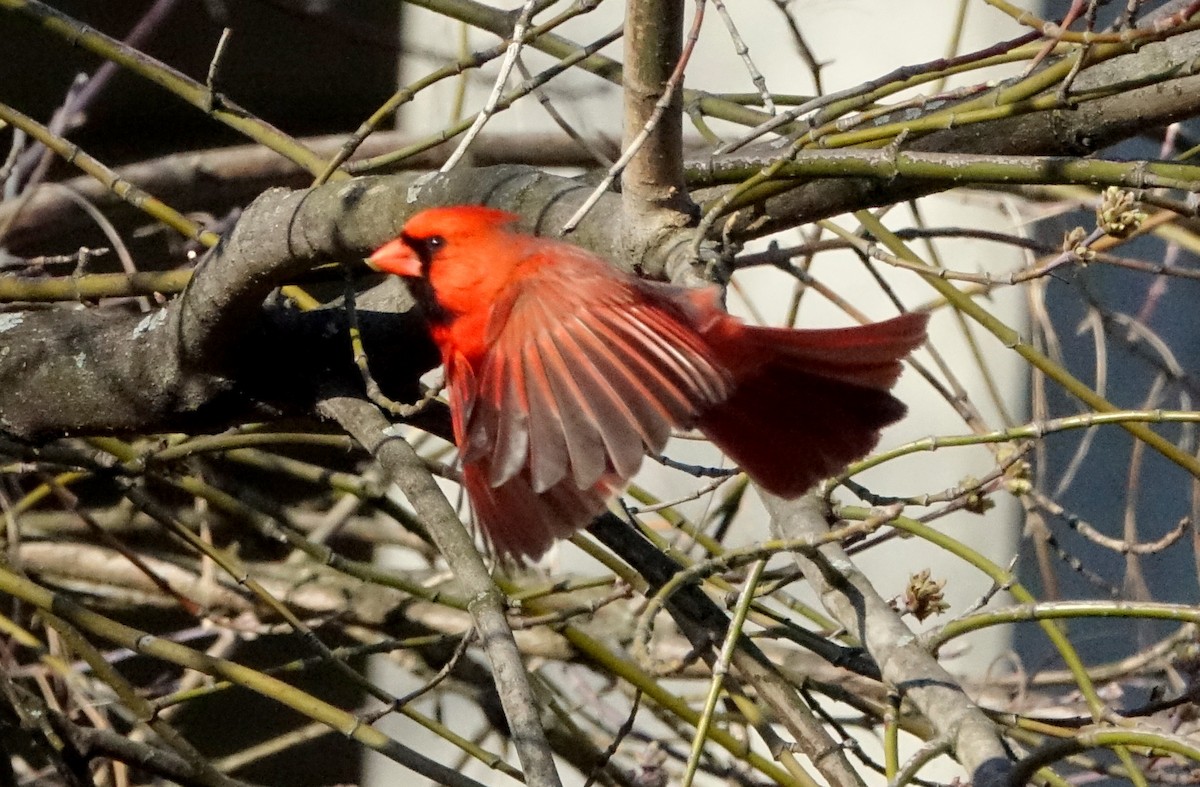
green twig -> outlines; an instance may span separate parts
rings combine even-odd
[[[1106,413],[1117,413],[1119,409],[1072,375],[1063,367],[1022,339],[1018,332],[993,315],[952,284],[938,277],[936,269],[929,268],[929,273],[923,275],[929,285],[947,300],[950,304],[975,320],[997,338],[1006,347],[1010,348],[1072,395],[1094,409]],[[1200,479],[1200,460],[1159,435],[1139,421],[1125,421],[1120,424],[1134,436],[1194,476]],[[901,240],[868,211],[856,211],[855,217],[894,254],[914,264],[926,264]]]

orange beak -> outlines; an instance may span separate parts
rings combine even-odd
[[[366,261],[372,269],[407,277],[419,277],[421,273],[421,261],[409,245],[401,238],[396,238],[375,251]]]

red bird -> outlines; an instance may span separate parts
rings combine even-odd
[[[661,454],[673,428],[698,428],[769,493],[793,498],[874,448],[881,428],[903,417],[906,407],[888,392],[901,372],[901,360],[925,339],[926,315],[910,314],[860,327],[811,330],[751,327],[720,309],[716,287],[695,290],[642,280],[569,243],[515,232],[513,214],[475,205],[427,209],[408,220],[400,236],[371,255],[371,267],[407,278],[424,311],[445,366],[455,438],[459,446],[464,483],[478,522],[494,550],[507,557],[540,557],[553,542],[587,525],[638,470],[646,453]]]

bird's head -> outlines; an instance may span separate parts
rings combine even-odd
[[[432,316],[454,317],[491,303],[507,281],[513,267],[519,259],[520,236],[509,231],[509,226],[520,219],[517,215],[488,207],[463,205],[428,209],[411,217],[405,224],[399,236],[373,253],[367,262],[373,269],[394,274],[414,280],[413,288]]]
[[[366,261],[373,269],[411,278],[427,277],[434,261],[459,256],[460,252],[487,245],[498,236],[506,233],[507,227],[520,219],[517,215],[488,207],[463,205],[427,209],[412,216],[405,224],[399,236],[373,253]]]

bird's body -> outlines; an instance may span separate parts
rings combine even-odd
[[[692,290],[642,280],[569,243],[521,234],[510,229],[514,215],[482,207],[460,206],[425,210],[410,219],[399,238],[377,251],[370,260],[375,268],[408,277],[426,313],[445,366],[455,437],[460,449],[464,485],[486,537],[498,554],[519,558],[540,556],[553,542],[587,525],[637,471],[645,454],[661,454],[673,428],[699,428],[768,492],[792,498],[873,448],[880,428],[901,418],[906,408],[888,392],[900,373],[902,358],[924,340],[925,316],[909,314],[881,323],[841,329],[803,330],[751,327],[721,310],[715,289]]]

